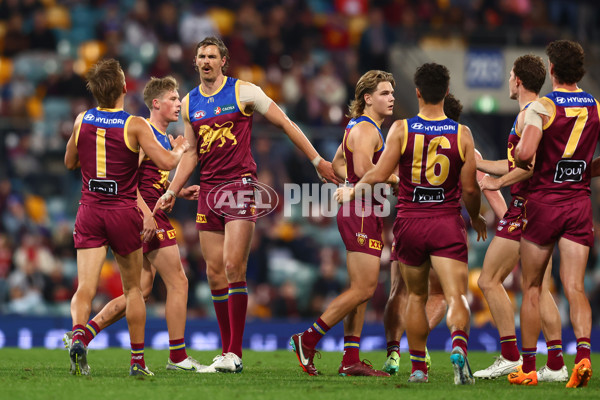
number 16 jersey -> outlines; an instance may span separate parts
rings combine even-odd
[[[420,114],[405,121],[405,137],[399,162],[399,174],[400,178],[398,200],[396,207],[401,215],[405,217],[429,217],[439,215],[456,214],[460,213],[460,203],[461,193],[460,172],[465,159],[461,146],[461,137],[463,126],[446,117],[434,120],[428,119]]]

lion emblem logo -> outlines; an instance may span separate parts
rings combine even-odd
[[[231,145],[237,145],[237,140],[235,136],[231,131],[234,125],[233,121],[228,121],[221,125],[217,124],[213,126],[217,129],[213,129],[211,126],[205,125],[200,126],[198,133],[202,140],[199,150],[199,154],[210,152],[212,146],[216,141],[220,141],[219,147],[223,147],[228,139],[232,141]]]

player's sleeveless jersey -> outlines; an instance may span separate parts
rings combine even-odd
[[[508,164],[508,168],[509,172],[517,168],[516,165],[514,155],[515,157],[515,149],[521,138],[521,132],[518,131],[517,127],[517,123],[519,116],[518,114],[514,122],[508,138],[507,155]],[[511,195],[514,197],[519,196],[524,198],[527,194],[528,190],[529,180],[518,182],[511,185]],[[524,107],[522,111],[528,108],[531,103],[532,102],[528,102]]]
[[[579,89],[575,91],[568,91],[562,90],[554,91],[539,100],[543,104],[550,107],[552,111],[549,119],[543,128],[543,134],[537,150],[534,171],[529,183],[529,198],[544,203],[557,202],[590,195],[591,163],[598,140],[600,131],[599,104],[593,96]]]
[[[343,140],[343,153],[346,164],[347,179],[348,183],[355,184],[361,179],[355,174],[353,156],[353,150],[348,146],[347,139],[351,129],[358,124],[363,122],[370,123],[376,127],[383,144],[374,153],[372,159],[373,164],[376,164],[380,157],[385,146],[385,142],[380,128],[375,121],[365,115],[360,116],[360,117],[350,120],[345,129]]]
[[[188,109],[185,109],[197,138],[197,152],[200,171],[200,184],[214,185],[246,177],[256,178],[256,164],[252,156],[250,144],[252,123],[252,114],[247,114],[240,108],[240,104],[236,94],[236,87],[240,84],[238,80],[230,77],[225,77],[222,86],[212,95],[208,96],[203,94],[199,85],[188,93]]]
[[[461,192],[460,171],[464,163],[464,156],[461,146],[461,137],[463,126],[448,118],[436,120],[425,119],[420,114],[405,121],[405,138],[399,163],[399,174],[400,178],[398,200],[396,207],[405,217],[426,217],[460,212],[460,202]]]
[[[80,126],[75,138],[81,167],[82,181],[82,195],[80,203],[100,207],[129,207],[136,206],[137,173],[139,150],[130,146],[127,136],[127,128],[132,116],[128,113],[120,109],[106,109],[98,107],[85,112]]]
[[[165,192],[170,170],[168,171],[160,170],[152,160],[147,156],[145,156],[138,169],[138,186],[141,196],[150,208],[154,207],[157,201]],[[155,136],[161,145],[167,150],[171,150],[171,145],[167,134],[161,131],[152,124],[150,123]]]

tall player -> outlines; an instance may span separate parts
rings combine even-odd
[[[152,210],[160,196],[165,193],[169,171],[162,170],[141,151],[140,156],[140,166],[138,170],[138,187],[139,191],[138,204],[144,215],[144,240],[143,245],[144,261],[141,282],[144,299],[151,294],[155,274],[157,270],[166,286],[167,294],[165,311],[169,336],[169,346],[170,352],[166,369],[202,372],[215,372],[215,370],[201,365],[186,353],[184,336],[185,330],[188,287],[188,282],[180,259],[175,230],[164,212],[160,210],[153,215]],[[178,84],[173,77],[168,76],[163,78],[151,78],[144,88],[143,93],[144,101],[150,111],[149,123],[157,140],[167,151],[172,149],[166,133],[169,123],[178,121],[181,108],[178,91]],[[109,302],[85,327],[84,345],[88,345],[99,332],[122,318],[125,313],[126,298],[122,295]],[[180,193],[182,197],[192,200],[197,200],[198,185],[182,189]],[[68,332],[65,341],[66,345],[70,340]]]
[[[452,335],[451,361],[454,369],[454,384],[474,384],[467,357],[467,349],[470,313],[465,295],[467,288],[467,258],[466,227],[461,215],[460,197],[462,197],[479,239],[487,237],[485,221],[480,214],[480,191],[476,178],[475,155],[473,141],[469,128],[449,119],[444,115],[443,102],[449,87],[449,73],[446,67],[430,62],[418,68],[414,77],[420,114],[407,120],[396,121],[390,129],[384,153],[374,168],[367,172],[354,188],[339,188],[336,194],[339,201],[351,199],[367,186],[384,181],[399,163],[400,179],[394,239],[396,256],[400,263],[401,271],[409,293],[406,311],[407,336],[412,364],[412,372],[408,382],[428,382],[428,373],[425,361],[425,347],[429,329],[425,307],[428,294],[428,278],[430,267],[437,271],[449,308],[447,323]]]
[[[331,327],[344,320],[344,350],[343,357],[338,373],[343,376],[390,376],[386,372],[373,370],[373,366],[359,359],[360,338],[368,299],[372,297],[378,282],[381,252],[383,247],[382,235],[383,223],[381,213],[383,205],[372,195],[343,205],[338,211],[337,218],[338,228],[347,250],[347,266],[350,284],[348,289],[334,299],[313,325],[303,332],[292,335],[290,342],[304,371],[311,375],[319,375],[314,363],[315,347]],[[384,141],[380,126],[386,117],[393,114],[395,80],[389,72],[371,70],[364,74],[357,83],[355,90],[355,97],[350,106],[351,119],[346,128],[344,137],[341,145],[346,168],[347,183],[354,184],[377,163],[384,149]],[[395,174],[388,177],[388,183],[397,184],[398,178]]]
[[[408,296],[406,286],[402,278],[400,268],[395,250],[395,243],[392,243],[392,250],[390,258],[392,262],[391,269],[391,285],[390,294],[384,312],[384,323],[387,345],[387,357],[383,367],[384,371],[394,374],[399,370],[400,356],[400,340],[406,328],[404,313]],[[430,331],[442,321],[446,313],[447,306],[439,280],[434,270],[430,270],[428,296],[426,306],[426,312]],[[507,209],[505,201],[501,193],[495,190],[481,190],[491,207],[500,218]],[[444,114],[454,121],[459,122],[463,106],[450,92],[444,99]],[[431,367],[431,361],[427,348],[425,359],[428,371]],[[481,158],[479,152],[475,150],[476,161]],[[479,174],[484,175],[478,171],[477,176],[479,180]]]
[[[525,55],[516,59],[510,72],[509,85],[510,98],[519,102],[520,111],[509,134],[507,151],[508,159],[496,161],[478,160],[477,165],[479,170],[499,177],[485,176],[480,182],[482,189],[496,190],[510,185],[512,198],[509,209],[499,222],[495,236],[488,248],[478,283],[488,303],[500,336],[501,354],[489,368],[474,372],[474,377],[486,379],[507,375],[523,363],[517,346],[513,307],[502,283],[513,269],[519,260],[520,243],[524,214],[523,209],[528,193],[528,180],[533,172],[516,167],[514,159],[514,151],[520,139],[524,124],[525,111],[533,101],[538,100],[538,95],[545,81],[546,69],[541,58],[533,55]],[[563,361],[562,350],[560,315],[550,289],[552,282],[550,262],[543,280],[540,304],[542,324],[548,350],[548,363],[538,371],[538,381],[566,381],[569,375]]]
[[[535,367],[537,338],[540,332],[540,293],[544,274],[556,242],[560,252],[560,275],[566,297],[570,306],[570,317],[577,340],[577,351],[574,368],[566,387],[577,387],[586,386],[592,374],[590,355],[591,309],[584,288],[585,270],[590,248],[594,243],[593,223],[590,197],[591,163],[600,133],[599,104],[594,97],[578,88],[577,84],[585,74],[583,49],[578,43],[566,40],[559,40],[549,44],[546,50],[549,60],[549,68],[553,89],[548,95],[532,103],[526,110],[522,137],[515,151],[515,161],[518,167],[528,169],[535,158],[535,165],[529,183],[529,194],[524,207],[525,217],[521,244],[523,283],[523,298],[521,308],[521,325],[523,360],[523,367],[508,376],[512,384],[535,385],[538,379]]]
[[[220,372],[241,372],[243,367],[242,360],[242,341],[245,324],[247,304],[246,267],[256,218],[253,186],[256,179],[256,165],[249,150],[253,111],[258,111],[270,122],[284,131],[296,146],[312,161],[323,180],[327,179],[338,182],[330,163],[322,159],[303,133],[269,97],[258,86],[224,75],[229,61],[228,49],[220,39],[210,36],[197,45],[194,63],[200,75],[200,84],[185,96],[182,105],[186,137],[197,151],[185,154],[166,193],[156,205],[167,212],[172,208],[175,198],[198,164],[200,175],[200,192],[196,219],[200,243],[207,266],[207,275],[222,339],[222,355],[215,359],[213,366]],[[223,200],[233,198],[239,200],[228,206]]]
[[[81,113],[76,119],[72,134],[66,146],[65,165],[70,169],[81,167],[82,181],[82,194],[74,228],[74,240],[77,251],[78,287],[71,303],[73,325],[71,345],[69,349],[71,361],[71,374],[89,374],[85,341],[85,326],[91,310],[91,304],[96,292],[101,269],[110,245],[120,269],[126,306],[126,313],[131,343],[131,358],[130,375],[153,375],[145,365],[144,354],[144,329],[146,313],[140,282],[142,263],[142,216],[137,206],[138,160],[140,147],[160,169],[169,170],[176,166],[189,145],[185,138],[170,139],[173,150],[168,152],[156,139],[147,121],[122,111],[126,92],[125,77],[117,60],[107,59],[99,62],[91,68],[87,75],[87,85],[98,103],[98,107]]]

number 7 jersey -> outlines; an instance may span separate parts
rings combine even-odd
[[[599,137],[600,130],[599,105],[596,99],[587,93],[579,89],[575,91],[557,90],[538,100],[550,113],[550,117],[543,127],[542,137],[537,150],[534,171],[529,183],[529,198],[544,203],[552,203],[590,195],[591,163]]]
[[[428,217],[432,216],[459,213],[461,193],[460,172],[465,159],[461,146],[461,137],[463,126],[446,117],[434,120],[427,119],[420,114],[412,118],[406,120],[404,140],[399,164],[399,174],[400,180],[397,208],[403,217]]]

